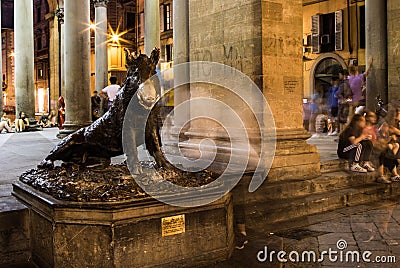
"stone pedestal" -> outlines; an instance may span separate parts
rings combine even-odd
[[[168,206],[150,198],[107,203],[63,202],[37,191],[21,182],[14,183],[13,194],[28,207],[30,215],[32,258],[35,263],[41,267],[171,267],[205,265],[230,258],[233,248],[233,223],[231,194],[229,194],[211,204],[196,208],[182,208]]]

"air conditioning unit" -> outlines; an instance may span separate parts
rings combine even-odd
[[[320,40],[321,45],[331,44],[329,43],[331,43],[330,36],[329,34],[323,34],[325,35],[321,35]]]

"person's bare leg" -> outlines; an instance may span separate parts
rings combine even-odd
[[[246,236],[247,236],[245,225],[246,224],[237,224],[237,226],[238,232]]]
[[[399,148],[399,144],[398,143],[394,143],[392,147],[393,147],[392,151],[393,149],[393,153],[395,156],[398,152]]]
[[[5,126],[4,126],[8,133],[9,131],[9,133],[12,132],[12,130],[10,126],[6,123]]]
[[[393,176],[398,176],[397,167],[395,166],[392,171],[391,171]]]
[[[17,119],[15,121],[15,128],[17,132],[20,131],[20,121],[21,120]]]
[[[378,173],[380,177],[383,177],[384,175],[384,168],[383,164],[379,166],[378,169]]]

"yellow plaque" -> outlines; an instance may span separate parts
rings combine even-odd
[[[185,231],[185,215],[183,214],[184,215],[179,215],[175,216],[167,217],[161,219],[162,231],[162,236],[169,236],[184,233]]]

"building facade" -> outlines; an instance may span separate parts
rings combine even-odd
[[[303,44],[304,86],[304,98],[310,98],[313,93],[325,93],[328,89],[333,75],[337,75],[340,70],[347,69],[349,65],[354,65],[359,67],[360,71],[365,71],[366,55],[365,1],[353,1],[341,0],[319,1],[303,0]]]
[[[365,71],[367,58],[373,57],[372,74],[369,79],[367,94],[372,94],[369,108],[374,107],[374,99],[376,95],[383,95],[388,102],[397,102],[400,98],[400,78],[399,71],[400,65],[398,41],[400,32],[399,28],[400,0],[371,1],[357,0],[303,0],[303,66],[304,80],[303,89],[305,98],[310,98],[311,94],[325,92],[329,86],[331,77],[341,69],[346,69],[351,65],[357,66],[360,72]],[[375,10],[376,4],[381,5],[381,11]],[[377,48],[379,42],[384,44]]]

